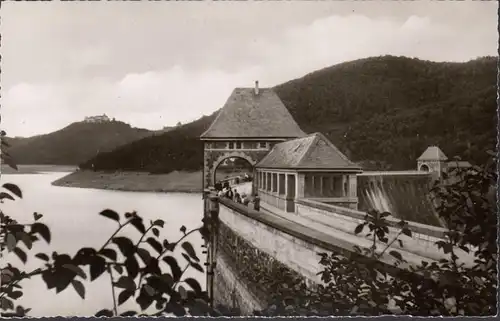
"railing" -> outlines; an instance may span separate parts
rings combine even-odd
[[[429,172],[413,170],[409,170],[407,171],[365,171],[361,173],[357,174],[357,176],[376,176],[378,175],[383,176],[388,175],[386,176],[395,175],[419,175],[423,176],[430,175],[430,173]]]
[[[359,220],[363,220],[368,213],[365,212],[349,209],[342,207],[324,203],[309,199],[298,199],[296,203],[330,212],[337,214],[343,215],[354,218]],[[414,233],[421,234],[438,238],[443,238],[446,231],[446,229],[442,228],[418,223],[414,222],[407,222],[409,227]],[[396,228],[400,220],[391,216],[386,218],[389,225]]]

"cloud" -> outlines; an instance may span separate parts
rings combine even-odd
[[[409,15],[405,20],[381,16],[370,18],[365,15],[333,15],[267,33],[262,32],[234,43],[220,41],[220,47],[212,45],[193,54],[192,40],[188,47],[189,57],[196,60],[195,69],[188,58],[167,67],[165,63],[160,63],[161,53],[150,54],[146,50],[140,63],[151,68],[141,71],[127,68],[127,60],[132,64],[139,57],[124,50],[110,38],[99,43],[98,39],[82,50],[74,51],[70,59],[59,63],[71,66],[74,77],[67,76],[65,81],[46,83],[22,83],[11,86],[4,92],[2,102],[3,127],[16,135],[30,135],[53,131],[85,116],[104,113],[130,123],[135,126],[155,129],[180,122],[187,122],[214,111],[221,107],[234,87],[252,86],[254,80],[259,80],[262,86],[272,86],[340,62],[384,54],[403,55],[438,61],[450,60],[463,61],[483,55],[496,54],[496,31],[488,31],[478,36],[479,28],[474,32],[462,32],[453,25],[442,23],[426,16]],[[168,50],[180,55],[186,49],[181,42],[169,45]],[[120,71],[109,78],[111,68]],[[224,68],[224,63],[230,64],[232,68]],[[54,68],[63,68],[55,62]]]

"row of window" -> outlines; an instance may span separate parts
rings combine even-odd
[[[229,150],[238,149],[266,149],[270,146],[268,146],[268,142],[248,142],[236,141],[234,142],[222,142],[206,143],[205,148],[208,149],[231,149]]]
[[[278,184],[279,186],[279,195],[285,195],[285,182],[286,184],[285,176],[286,174],[269,173],[263,172],[259,172],[259,179],[258,184],[259,188],[266,191],[271,192],[278,193]]]

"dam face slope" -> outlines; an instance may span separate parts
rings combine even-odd
[[[357,190],[359,201],[359,210],[366,211],[373,209],[390,212],[395,217],[409,221],[430,225],[442,227],[442,224],[438,216],[435,212],[430,196],[430,190],[432,182],[431,176],[417,172],[410,171],[406,172],[365,172],[357,176],[358,182]]]

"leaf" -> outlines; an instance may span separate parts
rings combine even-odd
[[[7,189],[9,191],[15,195],[20,198],[22,198],[22,192],[20,188],[16,185],[11,183],[5,183],[4,185],[3,183],[3,188]]]
[[[178,290],[179,293],[182,299],[186,299],[187,297],[187,292],[183,286],[181,285],[179,285]]]
[[[18,239],[21,239],[28,249],[31,249],[32,247],[32,241],[29,234],[23,231],[21,231],[16,233]]]
[[[51,234],[49,229],[45,224],[41,223],[33,223],[31,227],[31,232],[33,233],[37,233],[48,243],[50,243],[51,239]]]
[[[405,227],[405,228],[402,229],[402,233],[408,236],[409,237],[413,236],[412,235],[411,230]]]
[[[190,258],[186,253],[182,253],[182,255],[186,260],[189,264],[190,263],[192,262]]]
[[[4,160],[4,163],[8,165],[10,167],[16,170],[18,170],[18,168],[17,166],[10,157],[4,157],[5,152],[2,151],[2,153],[0,153],[0,157]]]
[[[153,301],[153,297],[149,296],[146,292],[143,285],[143,287],[141,288],[140,295],[137,297],[136,301],[139,305],[142,311],[146,309],[151,305]]]
[[[83,299],[85,299],[85,290],[84,286],[81,281],[75,279],[71,281],[71,283],[73,287],[79,296]]]
[[[399,252],[395,251],[391,251],[388,253],[400,261],[403,261],[402,255]]]
[[[156,291],[149,285],[147,284],[145,284],[144,287],[145,292],[150,296],[154,296]]]
[[[204,271],[201,265],[195,262],[191,262],[190,265],[192,267],[202,273],[204,273]]]
[[[175,258],[171,256],[167,256],[162,259],[170,266],[174,280],[175,281],[179,280],[179,279],[181,276],[182,272]]]
[[[99,277],[105,271],[106,267],[105,263],[106,263],[104,258],[97,256],[91,261],[90,266],[90,280],[93,281]]]
[[[392,215],[388,212],[383,212],[380,214],[380,218],[384,218],[390,216]]]
[[[146,265],[150,262],[152,258],[149,252],[146,250],[142,248],[138,248],[137,251],[137,252],[139,256]]]
[[[137,312],[130,310],[131,311],[127,311],[120,314],[120,316],[133,316],[137,315]]]
[[[71,278],[66,275],[65,275],[61,277],[57,275],[55,275],[55,281],[56,293],[60,293],[61,292],[67,288],[71,282]]]
[[[43,217],[43,215],[36,212],[34,212],[33,215],[35,221],[37,221]]]
[[[153,234],[157,237],[159,237],[159,230],[156,228],[152,228],[152,230]]]
[[[7,295],[14,300],[15,300],[19,298],[23,295],[23,292],[19,291],[13,291]]]
[[[13,200],[15,200],[14,197],[13,197],[9,194],[5,192],[0,192],[0,200],[7,199],[15,201]]]
[[[111,259],[109,260],[115,261],[117,260],[117,256],[116,251],[115,251],[112,249],[106,249],[106,248],[101,250],[97,253],[105,257]]]
[[[136,285],[133,279],[129,277],[125,276],[121,276],[117,282],[115,284],[116,287],[126,289],[133,291],[135,291],[136,287]]]
[[[119,214],[114,211],[109,209],[102,210],[99,214],[103,216],[113,220],[117,222],[119,222]]]
[[[45,254],[43,253],[39,253],[34,256],[44,261],[48,262],[49,261],[49,257]]]
[[[120,305],[127,301],[134,293],[134,291],[126,290],[125,290],[121,292],[118,297],[118,305]]]
[[[169,243],[168,240],[165,239],[163,242],[163,246],[166,247],[164,248],[172,252],[172,250],[173,252],[175,248],[177,244],[178,243]]]
[[[6,237],[7,249],[10,253],[15,248],[17,243],[17,239],[15,238],[14,234],[8,233]]]
[[[180,231],[184,234],[186,234],[186,228],[183,224],[180,229]]]
[[[85,279],[86,279],[86,275],[82,269],[78,266],[71,264],[64,264],[63,267],[67,269],[72,271],[82,278]]]
[[[153,225],[162,227],[163,229],[164,225],[164,221],[160,219],[156,220],[153,222]]]
[[[139,217],[134,217],[130,222],[140,233],[144,234],[146,231],[146,229],[144,225],[143,220]]]
[[[200,285],[197,280],[196,280],[192,278],[188,278],[183,281],[190,286],[195,292],[195,293],[199,294],[202,293],[202,290]]]
[[[14,305],[12,301],[13,300],[8,299],[5,297],[1,297],[0,300],[0,308],[4,310],[6,310],[10,309],[10,310],[14,309]]]
[[[355,229],[354,233],[357,234],[361,233],[365,225],[366,224],[362,223],[358,225],[357,225]]]
[[[156,240],[154,238],[150,237],[145,241],[160,254],[162,253],[163,249],[162,245]]]
[[[198,262],[201,260],[197,257],[197,256],[195,251],[193,247],[190,242],[185,241],[187,242],[182,243],[182,247],[187,253],[191,258]]]
[[[134,256],[130,256],[125,260],[125,264],[124,262],[129,278],[130,276],[133,280],[138,274],[139,270],[139,266],[137,261]]]
[[[16,247],[13,251],[19,258],[23,263],[26,263],[27,261],[27,257],[26,253],[22,250],[20,248]]]
[[[128,257],[134,254],[134,251],[135,247],[131,240],[125,237],[116,237],[112,239],[112,242],[116,244],[119,248],[122,254],[126,257]]]
[[[115,265],[113,266],[116,271],[120,274],[124,273],[123,272],[123,267],[120,265]]]
[[[111,317],[113,316],[113,312],[112,311],[107,309],[104,309],[99,311],[94,315],[97,317],[105,316],[106,317]]]

